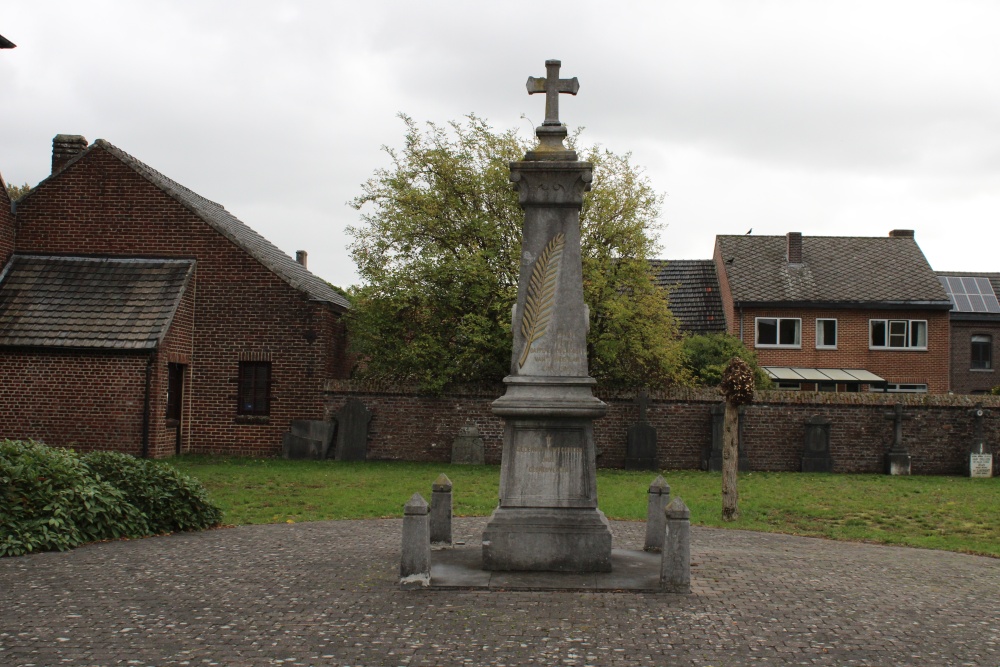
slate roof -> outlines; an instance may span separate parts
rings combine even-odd
[[[734,302],[766,304],[902,304],[950,307],[950,300],[913,237],[802,237],[802,264],[790,265],[786,259],[786,236],[718,236],[716,242],[723,261]]]
[[[650,260],[654,281],[659,286],[668,290],[668,301],[670,309],[678,320],[682,332],[696,334],[725,332],[725,319],[714,262],[710,260]]]
[[[154,349],[166,333],[195,266],[194,260],[60,257],[15,255],[0,275],[0,346],[32,346],[126,350]]]
[[[152,184],[176,200],[291,286],[309,295],[311,299],[331,303],[346,309],[351,306],[346,298],[334,290],[329,285],[226,210],[222,205],[207,199],[176,182],[103,139],[97,139],[84,151],[67,162],[60,171],[72,164],[97,147],[105,150],[133,169]]]

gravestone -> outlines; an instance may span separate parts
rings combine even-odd
[[[896,404],[892,410],[884,413],[886,417],[892,419],[894,423],[893,436],[893,442],[886,456],[886,472],[890,475],[906,476],[911,474],[911,457],[908,450],[903,442],[903,421],[913,418],[909,415],[903,415],[903,404]]]
[[[485,463],[484,443],[475,423],[471,422],[461,427],[452,445],[451,464],[460,464],[481,465]]]
[[[710,409],[712,428],[712,437],[710,445],[703,450],[702,463],[702,469],[710,471],[721,472],[723,456],[724,420],[726,406],[725,401],[711,405]],[[747,473],[750,469],[749,457],[744,444],[744,411],[742,407],[739,408],[737,433],[738,445],[738,471]]]
[[[483,569],[497,571],[541,571],[598,572],[611,570],[611,531],[607,519],[598,508],[593,420],[606,414],[606,405],[592,394],[595,382],[588,374],[586,339],[589,322],[583,295],[579,216],[584,194],[590,187],[593,167],[563,145],[568,132],[557,116],[560,93],[576,94],[579,85],[576,79],[559,79],[559,60],[548,60],[545,79],[528,78],[528,93],[546,93],[546,120],[535,131],[540,143],[521,160],[509,165],[524,217],[517,299],[513,312],[513,347],[505,394],[492,404],[492,411],[504,421],[500,500],[482,536]]]
[[[625,464],[626,469],[657,469],[658,465],[657,448],[657,430],[645,420],[648,401],[648,395],[646,391],[640,391],[637,401],[639,408],[639,422],[629,427],[627,433],[626,459]]]
[[[975,430],[975,440],[969,452],[969,475],[974,478],[981,477],[993,477],[993,454],[986,445],[984,431],[984,419],[986,414],[981,404],[977,404],[970,412],[974,420]]]
[[[805,438],[801,469],[802,472],[833,472],[833,462],[830,450],[830,437],[831,421],[815,414],[805,422]]]
[[[368,426],[373,416],[360,400],[352,398],[347,400],[345,404],[334,417],[337,422],[337,430],[335,456],[336,460],[347,461],[361,461],[366,460],[367,452]]]
[[[302,459],[321,460],[327,457],[331,446],[336,425],[330,422],[315,420],[292,420],[289,432],[283,434],[282,447],[282,456],[286,459]]]

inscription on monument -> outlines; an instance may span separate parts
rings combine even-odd
[[[511,496],[504,499],[505,504],[517,506],[533,506],[541,504],[573,504],[590,499],[591,494],[583,480],[585,441],[582,429],[518,429],[517,442],[513,449],[514,465],[521,483]]]
[[[981,477],[987,478],[992,477],[992,468],[993,458],[992,454],[976,454],[970,454],[970,477],[974,478]]]

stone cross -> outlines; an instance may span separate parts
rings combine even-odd
[[[903,415],[903,404],[895,404],[892,411],[887,411],[883,414],[887,417],[894,420],[894,438],[892,450],[897,451],[905,449],[903,446],[903,420],[912,419],[912,415]]]
[[[639,422],[642,423],[647,421],[646,416],[646,412],[648,404],[648,392],[645,390],[641,390],[638,395],[637,400],[639,408]]]
[[[985,453],[984,420],[985,412],[981,404],[977,404],[969,413],[974,418],[975,430],[975,445],[974,449],[976,453]]]
[[[579,83],[577,78],[559,79],[560,60],[546,60],[546,66],[547,74],[545,78],[528,77],[526,86],[529,94],[546,93],[546,102],[544,126],[557,126],[561,125],[558,112],[559,93],[575,95],[579,92]]]

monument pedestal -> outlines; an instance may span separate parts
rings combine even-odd
[[[493,412],[505,420],[504,445],[500,485],[501,499],[483,534],[483,566],[485,570],[514,571],[606,572],[611,568],[612,536],[607,518],[597,507],[595,451],[592,420],[606,413],[606,405],[592,394],[593,379],[586,377],[521,377],[506,377],[507,393],[492,404]]]

